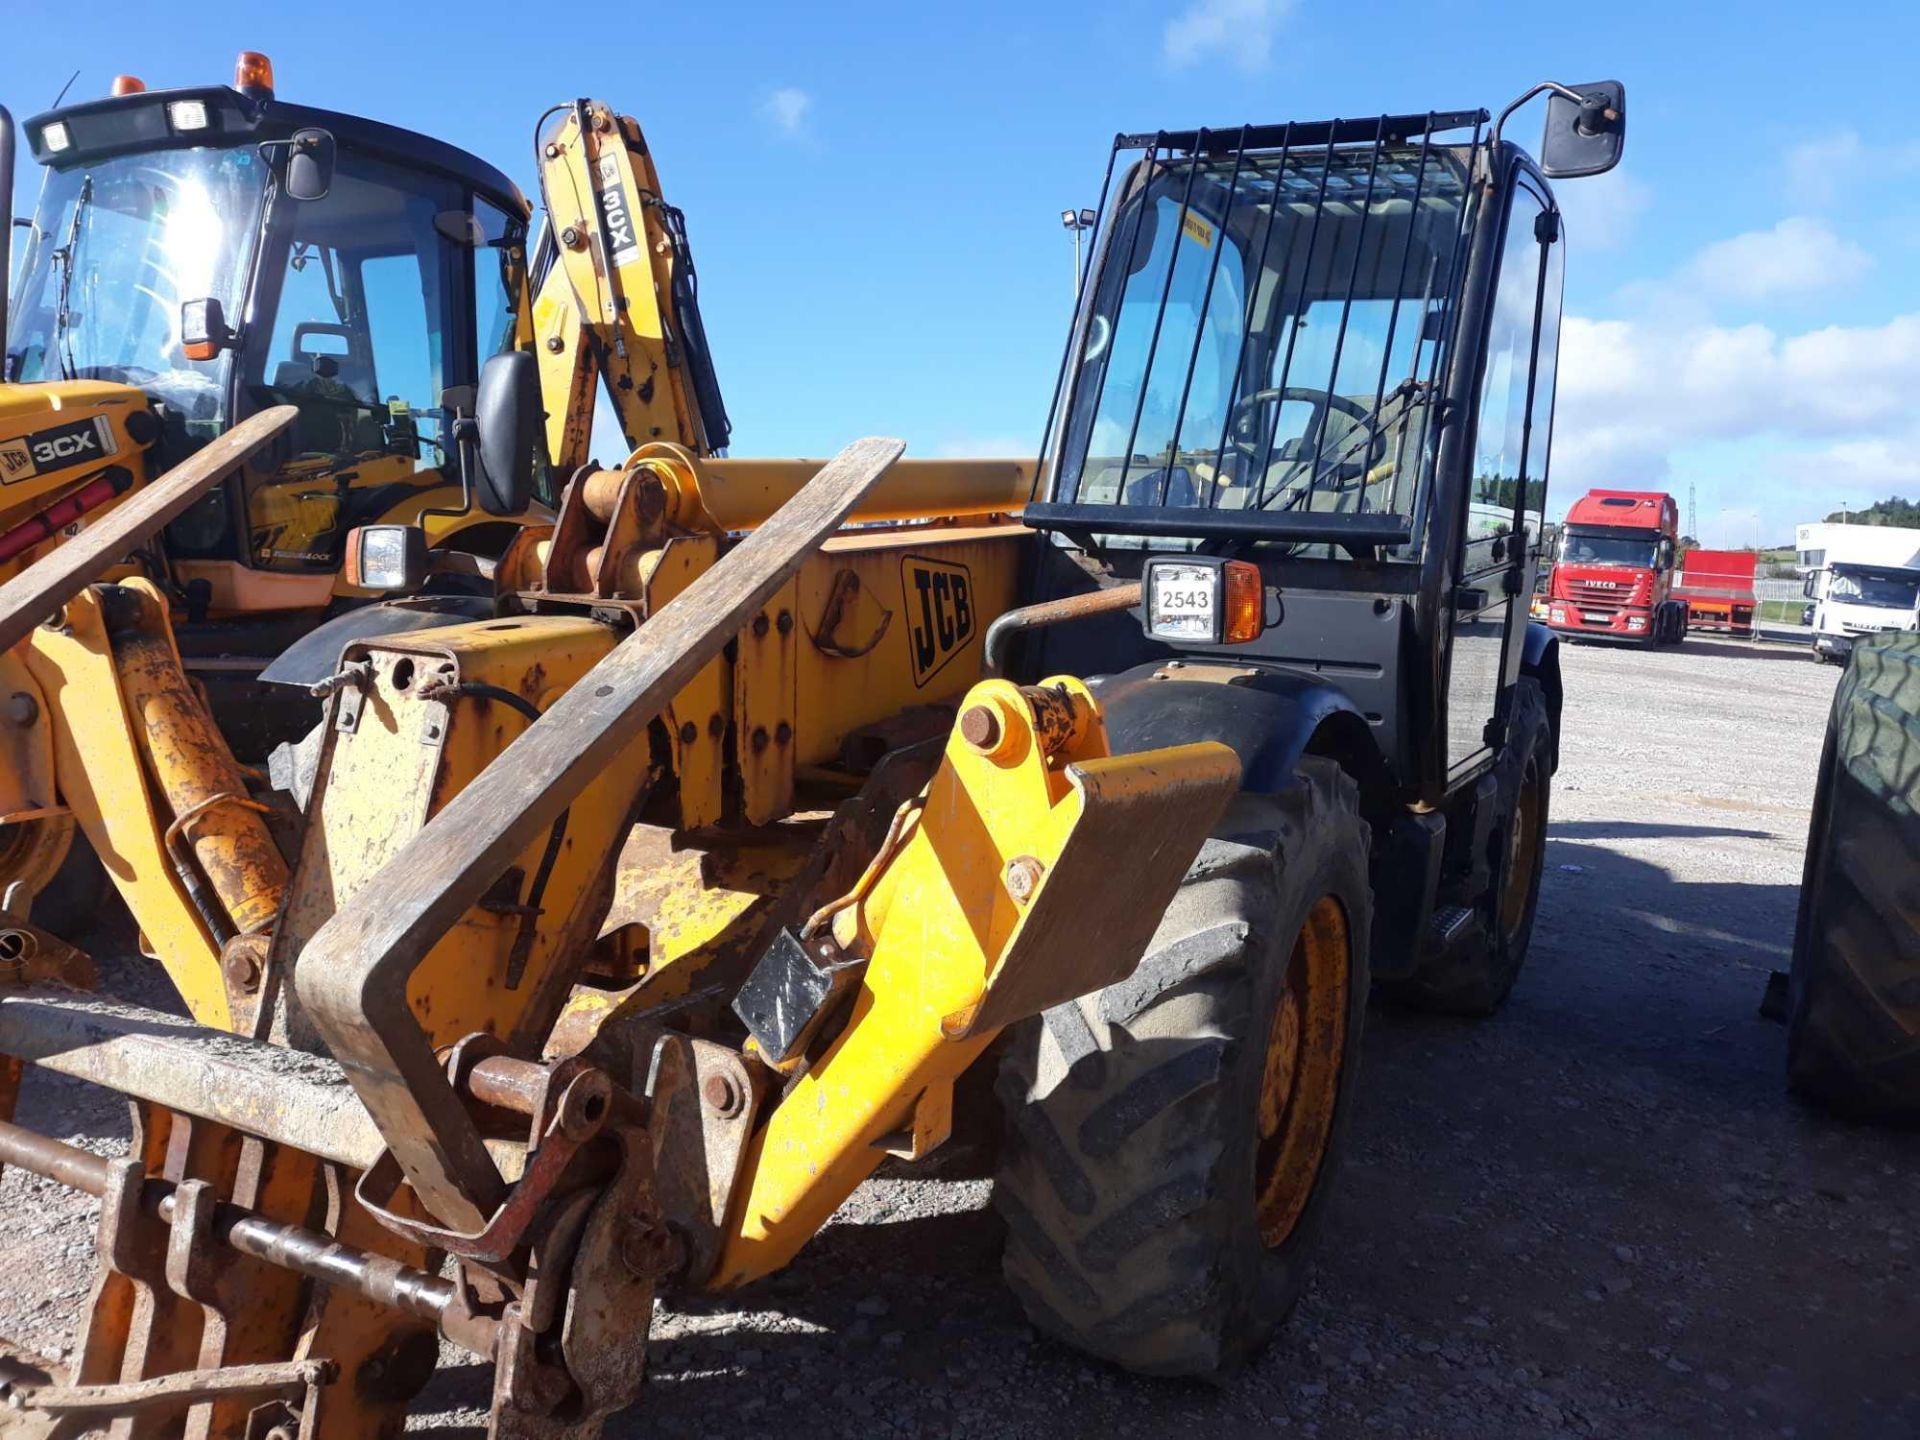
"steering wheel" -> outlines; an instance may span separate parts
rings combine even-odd
[[[1234,448],[1247,459],[1250,470],[1261,465],[1260,425],[1249,423],[1258,409],[1294,401],[1313,407],[1313,418],[1305,434],[1316,438],[1316,455],[1290,456],[1290,469],[1273,492],[1281,495],[1312,469],[1321,455],[1337,454],[1350,448],[1344,441],[1330,447],[1326,442],[1324,410],[1338,410],[1367,432],[1365,453],[1357,459],[1343,460],[1331,467],[1329,491],[1352,490],[1386,456],[1387,438],[1374,413],[1359,402],[1326,389],[1287,385],[1260,389],[1241,397],[1233,407],[1229,423]],[[1266,457],[1288,459],[1275,448]]]

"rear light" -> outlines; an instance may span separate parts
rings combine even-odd
[[[271,95],[274,87],[274,77],[272,63],[268,57],[259,52],[243,51],[236,58],[234,88],[244,93],[252,95]]]
[[[122,74],[114,77],[110,92],[113,97],[120,97],[143,93],[147,90],[143,81],[132,75]]]
[[[1151,560],[1146,564],[1144,616],[1147,633],[1157,639],[1204,644],[1241,644],[1260,637],[1267,625],[1267,593],[1257,566],[1247,562],[1194,556]]]

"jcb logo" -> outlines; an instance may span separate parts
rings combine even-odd
[[[969,643],[975,633],[976,617],[969,571],[963,566],[909,556],[902,561],[903,588],[908,617],[908,642],[916,686],[923,686]]]
[[[102,460],[116,451],[111,425],[104,416],[96,416],[34,433],[15,440],[0,441],[0,482],[8,483],[89,461]]]

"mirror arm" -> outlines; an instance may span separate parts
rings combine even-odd
[[[472,466],[478,463],[478,428],[476,419],[455,410],[452,428],[452,438],[459,461],[457,468],[459,473],[460,500],[456,507],[431,507],[420,510],[417,519],[423,525],[427,516],[461,517],[470,514],[473,508]]]
[[[1533,99],[1544,93],[1556,94],[1585,108],[1587,104],[1586,97],[1557,82],[1543,81],[1530,88],[1506,106],[1495,121],[1489,144],[1490,151],[1497,151],[1502,139],[1502,131],[1506,121],[1514,112]]]

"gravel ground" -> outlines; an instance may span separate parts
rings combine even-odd
[[[1134,1379],[1036,1338],[999,1284],[999,1229],[963,1152],[934,1180],[893,1171],[865,1186],[788,1272],[724,1302],[680,1300],[657,1311],[648,1395],[610,1436],[703,1435],[776,1424],[784,1434],[1311,1436],[1745,1435],[1910,1437],[1920,1433],[1920,1315],[1913,1275],[1920,1151],[1914,1137],[1839,1125],[1788,1100],[1781,1087],[1783,1032],[1755,1015],[1766,972],[1786,963],[1817,751],[1836,672],[1793,650],[1694,640],[1675,653],[1577,647],[1564,655],[1568,711],[1540,921],[1528,967],[1503,1013],[1474,1024],[1372,1009],[1361,1102],[1315,1281],[1272,1350],[1225,1389]],[[0,1192],[0,1333],[46,1354],[63,1345],[87,1282],[90,1216],[72,1197],[9,1172]],[[110,1149],[116,1112],[74,1086],[35,1076],[23,1120]],[[479,1435],[487,1372],[454,1363],[422,1398],[416,1429],[446,1436]]]

